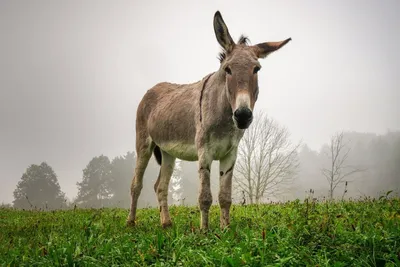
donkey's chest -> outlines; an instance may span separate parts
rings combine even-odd
[[[239,142],[239,137],[233,136],[228,136],[230,137],[218,138],[210,138],[210,141],[207,146],[208,153],[212,156],[213,160],[219,160],[223,158],[232,151],[233,148],[237,147],[237,146]]]

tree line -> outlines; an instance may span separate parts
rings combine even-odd
[[[334,134],[328,144],[323,145],[319,151],[314,151],[300,142],[292,144],[289,130],[264,113],[259,112],[251,126],[246,132],[239,146],[237,161],[234,168],[233,187],[234,191],[233,198],[234,203],[250,204],[271,201],[304,198],[306,193],[330,199],[365,195],[374,196],[381,191],[400,189],[400,132],[389,132],[383,135],[349,132],[339,132]],[[132,151],[125,154],[111,159],[104,155],[94,156],[82,171],[81,181],[77,183],[78,193],[72,200],[68,201],[58,182],[57,174],[45,161],[38,165],[33,164],[28,167],[18,183],[14,193],[13,207],[25,209],[58,209],[74,207],[92,208],[107,207],[130,208],[130,189],[136,158]],[[198,177],[197,162],[178,161],[169,186],[169,204],[184,205],[196,205],[198,193]],[[139,199],[138,207],[156,207],[158,203],[153,187],[158,175],[159,167],[152,157],[144,177],[144,186]],[[216,160],[211,167],[213,196],[218,193],[218,162]]]

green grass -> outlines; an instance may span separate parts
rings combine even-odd
[[[174,224],[172,228],[164,230],[160,227],[158,209],[142,209],[138,211],[138,225],[132,229],[125,227],[125,221],[128,213],[127,209],[81,209],[62,211],[21,211],[10,209],[0,209],[0,266],[167,266],[345,266],[400,266],[400,198],[383,198],[379,200],[367,199],[363,201],[309,204],[296,201],[280,204],[233,206],[231,210],[231,229],[219,230],[219,206],[211,206],[211,229],[207,233],[199,230],[199,208],[183,207],[171,207],[170,210]]]

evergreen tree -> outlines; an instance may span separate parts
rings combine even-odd
[[[76,202],[79,206],[88,207],[101,207],[109,205],[109,201],[112,196],[112,191],[110,186],[111,182],[111,164],[109,158],[106,156],[102,155],[92,159],[83,171],[83,177],[82,182],[77,182],[78,190],[78,194]]]
[[[133,176],[135,163],[136,159],[133,152],[127,152],[126,156],[119,156],[114,158],[111,163],[111,175],[110,188],[113,195],[111,199],[111,205],[115,207],[119,207],[128,208],[130,204],[130,188]]]

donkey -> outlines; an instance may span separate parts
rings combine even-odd
[[[220,185],[218,198],[221,211],[220,216],[220,228],[228,227],[230,223],[230,213],[233,169],[236,161],[239,142],[245,131],[253,121],[253,111],[259,91],[257,74],[261,68],[258,58],[263,58],[287,44],[291,38],[278,42],[264,42],[252,46],[248,45],[248,39],[242,35],[237,43],[234,42],[219,11],[214,14],[213,26],[217,41],[222,46],[222,51],[219,56],[220,66],[218,70],[209,74],[199,81],[189,84],[176,84],[164,82],[157,84],[146,92],[137,108],[136,127],[136,144],[137,160],[131,187],[131,206],[127,221],[128,226],[135,226],[138,199],[143,185],[143,176],[152,152],[161,168],[154,189],[157,195],[160,208],[160,218],[162,227],[168,227],[172,225],[167,202],[169,181],[173,172],[176,158],[187,161],[198,161],[198,168],[200,187],[198,200],[201,213],[200,223],[201,229],[207,229],[209,225],[209,210],[212,203],[212,196],[210,188],[210,168],[213,160],[219,160]]]

